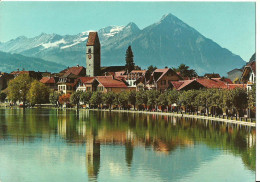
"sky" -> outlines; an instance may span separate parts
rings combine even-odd
[[[125,25],[131,22],[136,23],[139,28],[142,29],[158,21],[165,14],[171,13],[198,31],[206,37],[211,39],[223,47],[240,56],[247,62],[255,51],[255,2],[0,2],[0,41],[5,42],[20,36],[33,37],[43,33],[56,33],[61,35],[72,34],[77,34],[84,31],[91,30],[96,30],[111,25]]]

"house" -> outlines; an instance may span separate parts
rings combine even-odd
[[[142,80],[142,82],[145,86],[148,78],[148,74],[147,70],[132,70],[130,73],[126,74],[126,79],[125,77],[127,84],[128,82],[129,87],[133,87],[136,88],[137,86],[137,82],[138,84],[137,80],[141,80],[140,81]]]
[[[30,75],[28,76],[34,79],[40,80],[42,78],[42,74],[40,72],[30,71],[24,71],[26,70],[19,71],[19,69],[16,70],[18,71],[14,71],[9,74],[11,74],[15,77],[17,77],[19,75],[23,74]]]
[[[231,90],[239,87],[240,88],[246,88],[246,84],[232,84],[232,83],[228,78],[228,80],[216,78],[208,79],[210,78],[196,78],[198,79],[186,80],[172,81],[170,87],[168,88],[179,90],[177,91],[186,90],[196,90],[205,88],[209,89],[213,88],[222,89],[227,89]]]
[[[171,83],[170,88],[175,89],[179,91],[183,90],[187,91],[188,90],[196,90],[201,89],[206,87],[204,86],[195,79],[193,80],[185,80],[175,81],[171,81]]]
[[[78,80],[77,82],[76,91],[92,91],[90,92],[96,91],[96,88],[98,84],[97,83],[97,82],[94,82],[95,78],[96,77],[80,77],[76,80]],[[94,84],[96,83],[96,85]]]
[[[70,94],[76,90],[77,81],[78,76],[75,75],[71,73],[65,73],[64,75],[60,77],[58,83],[57,82],[58,86],[58,91],[64,94],[66,94],[70,93]]]
[[[69,75],[70,73],[74,75],[79,77],[83,77],[86,76],[86,68],[82,66],[77,65],[77,66],[72,67],[68,67],[68,68],[63,70],[60,72],[60,76],[63,76],[65,74]]]
[[[243,72],[243,70],[241,69],[234,69],[232,70],[227,73],[228,75],[228,77],[232,82],[236,80],[237,78],[239,80]]]
[[[112,91],[112,92],[119,93],[123,91],[128,91],[132,89],[130,88],[128,88],[128,84],[127,83],[124,79],[115,77],[113,76],[97,76],[95,79],[98,83],[96,90],[105,93]],[[94,81],[93,84],[95,84]]]
[[[150,89],[155,89],[162,92],[169,88],[171,81],[178,81],[183,79],[176,73],[176,72],[169,68],[164,68],[166,69],[157,69],[152,73],[149,81],[148,82],[147,87],[150,91]]]
[[[253,84],[256,83],[256,61],[252,61],[249,63],[244,67],[242,75],[240,80],[241,80],[242,83],[247,84],[247,90],[251,90]]]
[[[59,80],[59,78],[57,77],[48,76],[44,77],[41,77],[43,78],[39,81],[48,87],[53,90],[58,90],[58,86],[57,83]]]

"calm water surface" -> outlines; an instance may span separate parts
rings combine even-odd
[[[234,126],[202,120],[180,118],[165,116],[108,112],[64,110],[48,109],[0,109],[0,182],[36,182],[95,181],[155,181],[208,182],[233,182],[255,182],[255,162],[256,158],[255,129]]]

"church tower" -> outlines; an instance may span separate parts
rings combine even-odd
[[[91,76],[89,77],[98,76],[100,73],[101,60],[100,51],[100,44],[97,32],[90,32],[89,34],[87,43],[86,48],[86,76]]]

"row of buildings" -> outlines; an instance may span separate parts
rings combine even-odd
[[[149,71],[136,69],[135,70],[127,71],[124,66],[101,67],[101,48],[97,32],[90,32],[87,44],[86,45],[86,68],[78,65],[73,67],[69,67],[57,73],[41,72],[19,70],[9,73],[0,73],[0,91],[6,88],[9,80],[10,80],[21,74],[27,74],[31,77],[40,81],[51,89],[65,94],[80,90],[83,91],[98,91],[106,93],[112,91],[118,93],[122,91],[138,90],[149,90],[154,89],[162,92],[169,89],[184,90],[207,88],[233,89],[237,87],[246,88],[250,89],[251,85],[255,83],[256,73],[255,61],[253,61],[244,67],[242,74],[240,79],[241,83],[234,84],[230,78],[221,78],[219,74],[206,74],[201,77],[196,77],[190,78],[184,77],[178,72],[173,71],[171,68],[155,69],[151,74]]]

